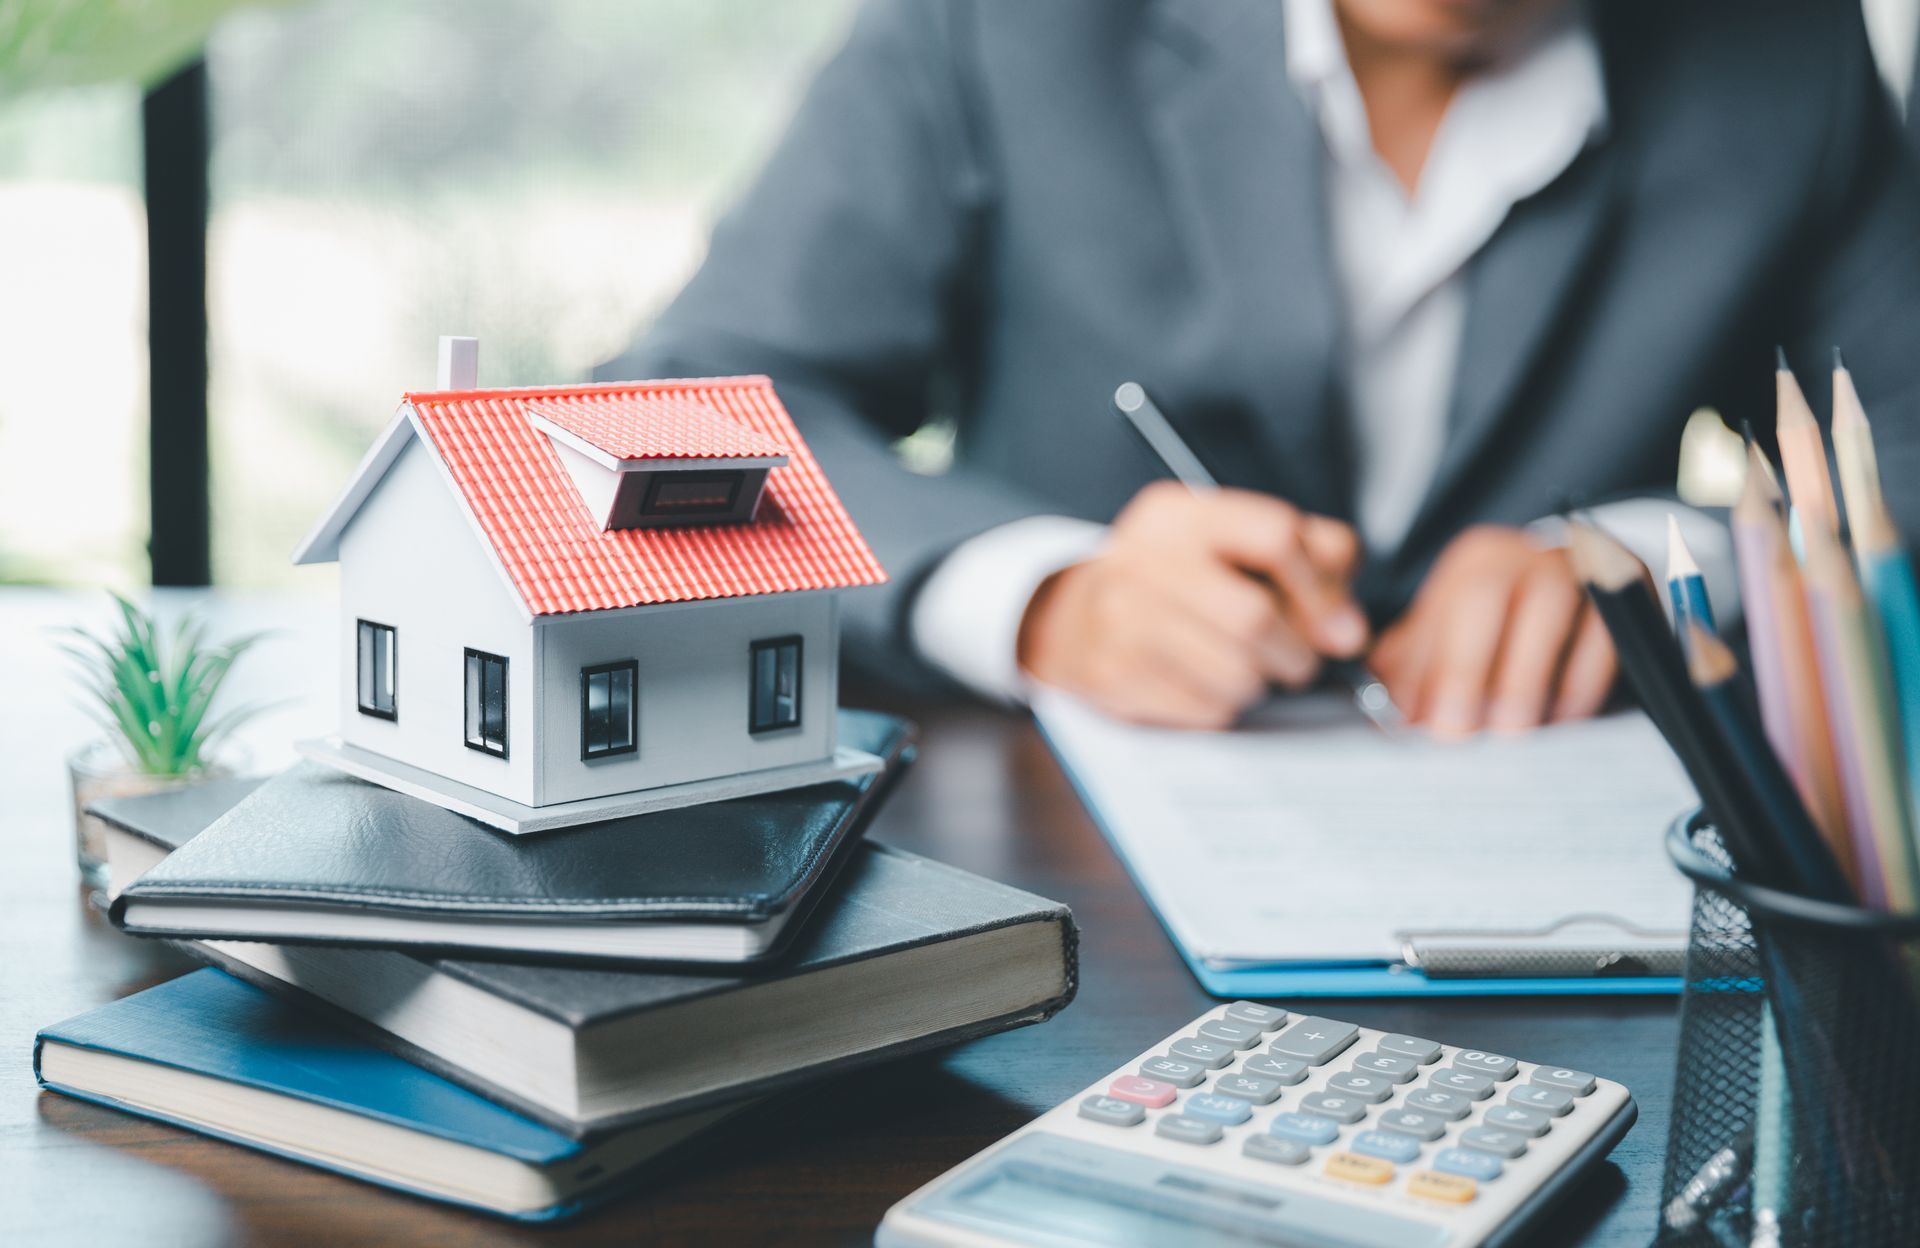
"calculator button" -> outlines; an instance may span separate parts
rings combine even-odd
[[[1187,1037],[1170,1044],[1170,1056],[1195,1061],[1216,1070],[1230,1063],[1234,1056],[1234,1049],[1228,1044],[1196,1037]]]
[[[1295,1024],[1271,1043],[1269,1050],[1273,1055],[1298,1057],[1317,1067],[1352,1045],[1359,1030],[1355,1025],[1316,1017],[1308,1017]]]
[[[1441,1150],[1434,1156],[1432,1164],[1435,1171],[1471,1178],[1481,1182],[1490,1181],[1498,1177],[1504,1165],[1499,1157],[1487,1152],[1461,1147],[1449,1147]]]
[[[1141,1104],[1108,1096],[1095,1095],[1086,1097],[1079,1105],[1079,1116],[1103,1124],[1124,1127],[1136,1125],[1144,1119],[1145,1111]]]
[[[1378,1130],[1369,1130],[1359,1133],[1350,1143],[1350,1147],[1354,1152],[1395,1162],[1403,1163],[1414,1160],[1420,1152],[1422,1142],[1401,1132]]]
[[[1452,1091],[1478,1101],[1490,1096],[1494,1081],[1490,1076],[1466,1070],[1454,1069],[1443,1069],[1432,1072],[1429,1078],[1430,1085]]]
[[[1213,1092],[1218,1095],[1240,1098],[1257,1105],[1270,1104],[1280,1096],[1281,1085],[1278,1080],[1259,1076],[1223,1074],[1214,1084]]]
[[[1508,1096],[1509,1103],[1536,1109],[1554,1116],[1564,1115],[1570,1111],[1574,1098],[1571,1092],[1563,1088],[1530,1084],[1517,1087],[1511,1090]]]
[[[1204,1078],[1208,1068],[1196,1062],[1163,1056],[1150,1059],[1141,1065],[1140,1074],[1145,1077],[1171,1084],[1179,1088],[1191,1088],[1198,1085]]]
[[[1283,1086],[1290,1086],[1303,1082],[1308,1070],[1308,1064],[1302,1059],[1262,1055],[1246,1059],[1242,1068],[1246,1073],[1274,1079]]]
[[[1462,1204],[1471,1202],[1477,1193],[1477,1184],[1473,1179],[1457,1175],[1441,1174],[1430,1171],[1418,1171],[1409,1177],[1408,1191],[1411,1195],[1443,1203]]]
[[[1351,1182],[1369,1185],[1383,1185],[1393,1178],[1395,1171],[1394,1166],[1386,1160],[1344,1152],[1337,1152],[1329,1156],[1325,1170],[1328,1176]]]
[[[1295,1112],[1277,1114],[1269,1129],[1273,1135],[1311,1145],[1326,1144],[1337,1138],[1339,1132],[1336,1124],[1328,1118],[1307,1113]]]
[[[1407,1105],[1451,1121],[1456,1121],[1467,1116],[1471,1109],[1472,1099],[1462,1093],[1441,1088],[1428,1087],[1410,1091],[1405,1099]]]
[[[1469,1127],[1460,1134],[1460,1145],[1468,1149],[1485,1151],[1509,1159],[1518,1157],[1526,1151],[1527,1137],[1518,1132],[1485,1126]]]
[[[1567,1069],[1553,1069],[1538,1066],[1530,1077],[1533,1083],[1564,1088],[1577,1097],[1583,1097],[1593,1092],[1597,1083],[1595,1077],[1589,1073]]]
[[[1350,1071],[1343,1071],[1330,1077],[1327,1086],[1331,1090],[1371,1104],[1386,1100],[1392,1093],[1394,1085],[1383,1077]]]
[[[1226,1017],[1239,1021],[1256,1025],[1264,1031],[1274,1031],[1283,1025],[1288,1015],[1284,1009],[1243,1001],[1239,1001],[1227,1006]]]
[[[1397,1108],[1384,1112],[1379,1119],[1379,1125],[1383,1128],[1406,1133],[1420,1140],[1431,1141],[1439,1138],[1445,1131],[1448,1119],[1441,1114],[1406,1108]]]
[[[1319,1115],[1344,1123],[1354,1123],[1364,1117],[1367,1109],[1366,1103],[1355,1097],[1334,1094],[1329,1092],[1317,1092],[1304,1097],[1300,1107],[1306,1112]]]
[[[1487,1125],[1520,1132],[1530,1137],[1536,1137],[1546,1134],[1551,1124],[1550,1116],[1541,1110],[1511,1104],[1489,1108],[1483,1120]]]
[[[1113,1080],[1108,1089],[1108,1095],[1152,1108],[1161,1108],[1171,1103],[1177,1095],[1177,1090],[1173,1085],[1153,1079],[1137,1076],[1122,1076]]]
[[[1230,1020],[1211,1020],[1198,1027],[1200,1036],[1226,1044],[1235,1049],[1250,1049],[1261,1043],[1262,1031],[1258,1025]]]
[[[1487,1075],[1498,1082],[1513,1078],[1519,1068],[1517,1062],[1512,1058],[1476,1050],[1464,1050],[1456,1053],[1453,1062],[1453,1067]]]
[[[1238,1125],[1247,1121],[1251,1114],[1251,1106],[1247,1101],[1235,1097],[1212,1094],[1196,1094],[1186,1099],[1183,1109],[1186,1114],[1227,1125]]]
[[[1405,1034],[1396,1033],[1383,1036],[1376,1045],[1380,1051],[1410,1058],[1422,1065],[1436,1061],[1442,1053],[1442,1046],[1435,1042]]]
[[[1256,1134],[1248,1137],[1243,1147],[1244,1154],[1249,1157],[1278,1164],[1293,1166],[1305,1163],[1311,1157],[1311,1147],[1297,1140],[1269,1134]]]
[[[1217,1143],[1222,1137],[1222,1125],[1216,1121],[1179,1114],[1161,1115],[1156,1124],[1156,1135],[1190,1144],[1203,1145]]]
[[[1353,1059],[1353,1069],[1385,1077],[1393,1083],[1398,1084],[1409,1082],[1414,1078],[1419,1063],[1412,1058],[1370,1051]]]

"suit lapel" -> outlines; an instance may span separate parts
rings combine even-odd
[[[1282,9],[1270,0],[1163,0],[1149,11],[1150,37],[1142,42],[1137,77],[1175,231],[1192,281],[1185,312],[1167,348],[1170,371],[1184,389],[1162,401],[1224,482],[1271,490],[1305,508],[1339,516],[1349,511],[1344,449],[1336,421],[1335,359],[1339,334],[1335,284],[1328,252],[1320,131],[1287,79]]]

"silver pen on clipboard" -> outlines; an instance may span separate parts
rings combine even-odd
[[[1138,382],[1122,382],[1113,394],[1113,405],[1146,446],[1160,460],[1172,476],[1197,494],[1217,490],[1220,484]],[[1326,670],[1352,691],[1356,706],[1380,728],[1396,728],[1404,723],[1384,684],[1374,677],[1358,659],[1330,660]]]

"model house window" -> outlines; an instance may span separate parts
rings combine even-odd
[[[357,668],[358,708],[363,714],[392,720],[397,719],[395,690],[397,651],[396,630],[390,626],[359,620],[357,624]]]
[[[796,636],[752,643],[751,651],[750,682],[750,731],[756,733],[796,727],[800,722],[800,686],[801,638]]]
[[[657,473],[649,484],[641,509],[643,516],[685,515],[690,516],[722,515],[732,511],[744,480],[744,471],[706,472],[678,471]]]
[[[467,648],[465,652],[465,743],[469,748],[506,758],[508,750],[507,658]]]
[[[637,661],[627,661],[585,668],[581,673],[582,759],[590,759],[635,752],[637,748]]]

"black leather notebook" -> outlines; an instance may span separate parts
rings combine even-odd
[[[114,898],[109,916],[131,934],[175,938],[232,938],[488,952],[565,961],[748,963],[773,958],[792,940],[813,898],[844,860],[864,821],[911,758],[912,728],[904,720],[870,712],[842,711],[840,739],[886,760],[883,771],[858,778],[590,824],[529,838],[511,837],[425,801],[306,762],[264,782],[180,851]]]
[[[442,957],[415,951],[225,940],[173,942],[231,973],[350,1024],[379,1045],[576,1138],[742,1099],[823,1075],[1043,1021],[1070,1002],[1077,985],[1077,930],[1065,906],[897,849],[861,841],[785,961],[768,972],[723,974],[556,966]],[[150,870],[250,793],[257,782],[229,780],[194,790],[100,802],[116,888]]]

